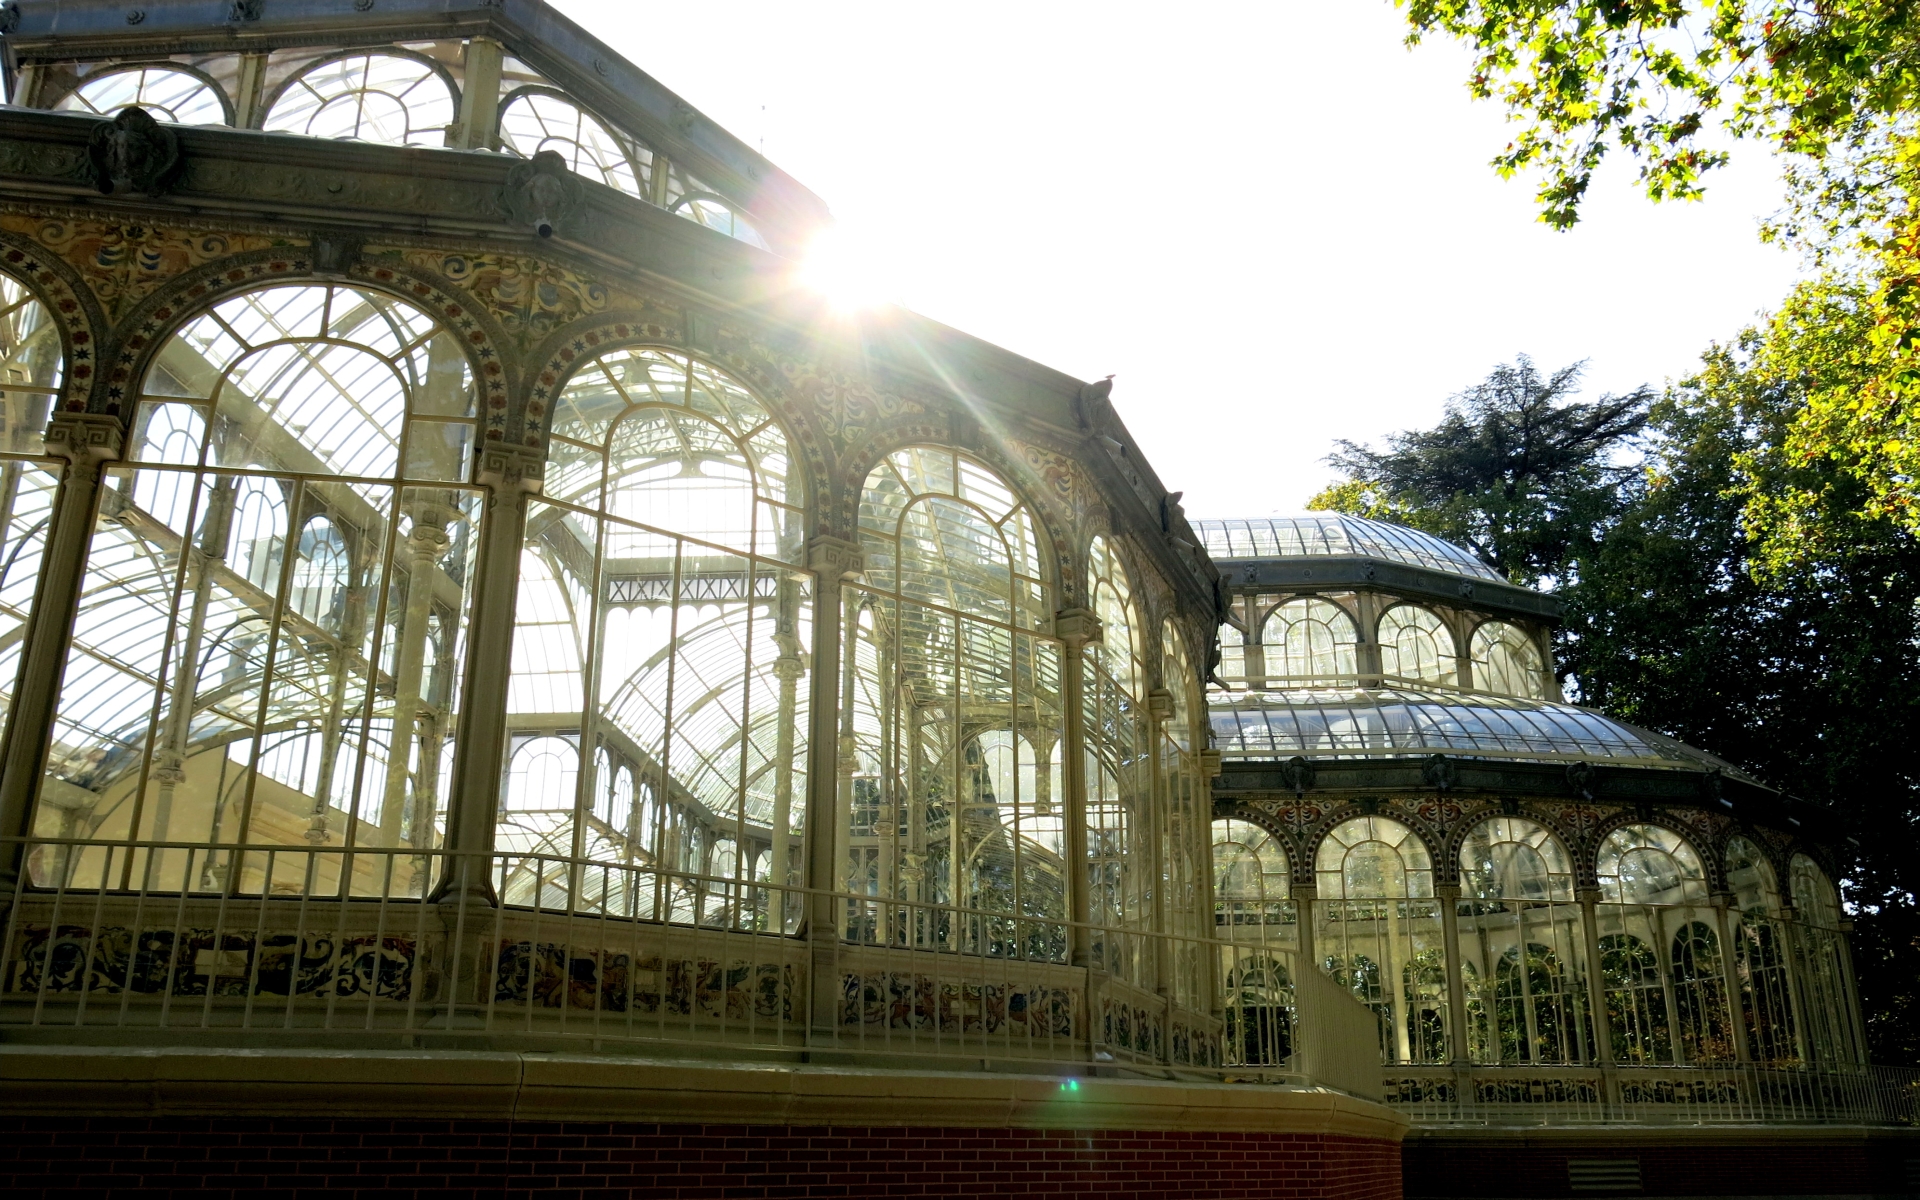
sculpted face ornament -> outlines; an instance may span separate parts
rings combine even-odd
[[[549,149],[535,154],[532,159],[516,165],[509,173],[500,201],[502,209],[515,222],[531,226],[539,238],[551,238],[557,227],[578,208],[581,197],[580,182],[569,169],[563,156]]]
[[[89,142],[89,158],[95,183],[103,194],[159,194],[165,190],[181,161],[177,134],[137,106],[128,106],[110,120],[98,123]]]

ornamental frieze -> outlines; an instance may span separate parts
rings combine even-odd
[[[607,286],[601,282],[539,258],[501,253],[449,253],[433,250],[398,250],[401,259],[418,269],[441,276],[465,289],[494,316],[519,348],[526,350],[570,323],[607,311],[610,301]]]
[[[191,269],[237,253],[294,244],[291,239],[237,232],[208,232],[163,226],[11,213],[0,216],[0,229],[30,238],[69,265],[82,278],[108,318],[115,321],[170,280]]]

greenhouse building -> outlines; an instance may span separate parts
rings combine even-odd
[[[1111,381],[1083,382],[896,307],[842,310],[805,285],[797,263],[831,218],[821,199],[540,0],[6,0],[0,16],[0,721],[0,1178],[20,1194],[337,1189],[445,1196],[565,1190],[639,1196],[1897,1196],[1920,1180],[1915,1071],[1868,1063],[1838,879],[1847,848],[1820,813],[1709,754],[1561,701],[1550,648],[1559,605],[1429,535],[1352,516],[1190,520],[1110,405]]]

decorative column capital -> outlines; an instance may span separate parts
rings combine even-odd
[[[1103,627],[1101,621],[1093,611],[1084,607],[1074,607],[1061,610],[1055,614],[1054,623],[1055,636],[1065,643],[1070,650],[1081,651],[1089,644],[1100,642],[1103,637]]]
[[[1208,748],[1199,751],[1198,759],[1203,779],[1210,781],[1220,776],[1223,770],[1221,750]]]
[[[537,495],[543,488],[545,457],[538,449],[501,443],[485,442],[476,449],[476,481],[497,490]]]
[[[862,547],[858,543],[829,535],[821,535],[810,540],[807,546],[807,564],[823,578],[843,581],[857,577],[864,569],[864,555]]]
[[[1154,722],[1165,722],[1173,717],[1175,709],[1173,693],[1166,688],[1157,688],[1150,691],[1146,696],[1148,713]]]
[[[1457,882],[1449,883],[1435,883],[1434,888],[1434,895],[1437,900],[1449,902],[1457,902],[1462,896],[1462,886]]]
[[[121,458],[125,439],[125,429],[119,417],[103,414],[76,412],[57,412],[51,417],[43,439],[48,453],[76,465],[95,464]]]

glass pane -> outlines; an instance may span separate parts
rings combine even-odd
[[[369,53],[342,57],[313,66],[286,84],[268,113],[263,126],[266,130],[397,145],[445,145],[447,127],[453,123],[455,106],[452,90],[442,76],[423,61],[395,54]]]
[[[400,447],[437,447],[423,455],[453,479],[463,475],[470,393],[464,355],[429,317],[384,295],[333,286],[287,286],[240,295],[191,320],[163,346],[136,415],[130,466],[108,471],[58,708],[39,822],[82,821],[92,837],[155,847],[110,859],[92,848],[60,868],[76,880],[153,889],[424,895],[443,825],[482,498],[468,487],[399,484]],[[407,854],[275,856],[233,849],[234,845],[403,849]],[[418,423],[421,410],[452,417]]]
[[[798,881],[803,828],[808,685],[804,651],[812,643],[810,579],[759,552],[800,555],[800,513],[767,497],[770,458],[784,471],[785,442],[763,408],[738,384],[704,364],[649,349],[617,350],[581,367],[555,402],[555,427],[566,431],[544,501],[531,505],[523,550],[509,701],[512,750],[497,844],[522,856],[504,865],[500,884],[509,903],[555,905],[736,928],[791,930],[802,914],[798,899],[763,885]],[[623,871],[574,871],[563,860],[631,868]]]
[[[139,106],[159,120],[183,124],[224,124],[228,119],[222,97],[213,84],[189,71],[156,66],[146,66],[117,70],[89,77],[54,105],[55,111],[85,112],[109,117],[130,106]]]

